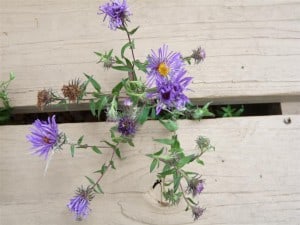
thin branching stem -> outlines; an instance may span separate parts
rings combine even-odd
[[[93,185],[91,188],[91,189],[95,189],[94,188],[98,183],[99,185],[99,183],[103,177],[106,173],[109,168],[112,167],[111,160],[112,162],[115,152],[113,151],[110,159],[109,164],[106,170],[102,173],[98,179]]]
[[[123,27],[125,32],[126,32],[128,40],[130,44],[130,47],[133,60],[132,65],[132,72],[129,72],[128,75],[129,76],[129,80],[133,81],[135,80],[135,76],[134,63],[136,61],[135,58],[133,47],[132,45],[133,43],[131,39],[129,31],[128,31],[126,26],[123,22]]]
[[[181,182],[180,184],[180,188],[182,192],[183,195],[182,195],[184,199],[188,206],[192,208],[193,206],[189,201],[185,195],[185,192],[183,188]]]
[[[76,148],[90,148],[94,147],[101,148],[111,148],[107,146],[96,146],[84,144],[85,145],[77,145]]]

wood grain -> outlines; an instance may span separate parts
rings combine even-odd
[[[135,36],[136,48],[136,54],[138,58],[145,59],[151,49],[156,49],[166,42],[174,51],[179,51],[186,55],[190,54],[191,50],[201,45],[207,50],[207,60],[202,65],[189,67],[188,72],[194,78],[189,95],[195,102],[205,102],[210,100],[223,103],[272,102],[292,101],[300,97],[299,63],[300,59],[300,0],[293,0],[255,1],[251,0],[235,1],[174,0],[170,1],[146,0],[140,1],[128,0],[133,15],[129,26],[133,28],[138,25],[143,26]],[[35,0],[1,0],[0,15],[0,57],[1,62],[0,73],[0,80],[5,79],[10,71],[15,71],[16,79],[11,86],[10,93],[13,105],[17,107],[33,107],[36,103],[36,95],[38,90],[50,87],[54,90],[59,91],[63,84],[74,78],[83,78],[83,72],[94,75],[101,83],[105,92],[109,91],[124,74],[113,71],[106,72],[98,63],[93,51],[107,51],[113,48],[118,52],[122,44],[126,42],[126,37],[120,32],[110,31],[107,27],[107,21],[102,23],[102,17],[97,15],[98,5],[104,2],[85,0],[49,0],[45,1]],[[140,74],[143,79],[146,75]]]
[[[299,162],[300,152],[300,115],[290,115],[291,123],[287,125],[283,121],[286,116],[254,117],[205,120],[198,123],[194,121],[180,121],[178,134],[186,151],[195,151],[195,145],[194,141],[198,135],[209,136],[217,151],[208,153],[204,157],[205,167],[198,166],[193,168],[201,173],[206,181],[205,191],[200,196],[201,205],[206,208],[206,212],[200,220],[194,224],[214,224],[298,225],[300,216],[300,166]],[[29,145],[24,138],[30,126],[1,126],[0,131],[0,175],[1,179],[0,188],[0,224],[19,224],[42,225],[76,224],[66,207],[67,201],[71,197],[76,187],[87,184],[84,175],[93,176],[92,171],[96,170],[100,164],[109,158],[108,150],[103,149],[104,155],[97,155],[88,151],[77,151],[73,159],[70,155],[68,148],[54,155],[46,177],[42,177],[45,162],[41,159],[28,153]],[[135,140],[136,146],[132,148],[122,147],[122,152],[126,159],[121,161],[116,160],[117,170],[111,171],[104,177],[102,185],[105,194],[96,197],[91,204],[93,210],[90,216],[81,224],[129,224],[133,225],[150,224],[156,225],[181,224],[193,224],[191,212],[184,212],[184,203],[176,207],[160,207],[157,202],[158,196],[151,188],[155,180],[155,174],[149,174],[149,160],[145,154],[158,150],[160,146],[152,142],[152,138],[160,138],[168,135],[158,122],[148,122],[140,128]],[[87,143],[96,144],[109,135],[107,131],[112,123],[80,123],[78,124],[59,124],[60,129],[68,134],[70,139],[77,140],[84,131]]]
[[[281,105],[282,114],[300,114],[300,102],[282,102]]]

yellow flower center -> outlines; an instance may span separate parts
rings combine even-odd
[[[167,76],[170,70],[170,68],[165,64],[167,63],[160,63],[158,67],[158,69],[157,69],[160,74],[160,75],[165,76]]]

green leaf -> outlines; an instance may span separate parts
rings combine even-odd
[[[159,174],[162,178],[167,177],[165,176],[170,175],[174,173],[175,172],[177,171],[174,169],[169,169],[171,170],[167,170],[160,173]]]
[[[145,155],[151,158],[155,158],[157,158],[153,156],[155,155],[151,154],[147,154]]]
[[[171,169],[170,165],[166,164],[165,165],[162,171],[163,172],[167,171]]]
[[[121,52],[121,57],[124,58],[125,58],[124,55],[126,49],[130,47],[134,48],[134,43],[133,42],[129,42],[127,43],[122,47]]]
[[[99,83],[95,80],[94,81],[93,77],[88,75],[84,73],[84,74],[88,79],[91,83],[93,87],[94,87],[97,92],[101,92],[101,87]]]
[[[107,55],[109,57],[111,57],[113,52],[113,49],[111,49]]]
[[[178,125],[177,125],[176,121],[170,120],[165,121],[161,120],[159,120],[162,125],[168,130],[171,132],[173,132],[177,130],[178,129]]]
[[[192,175],[195,176],[200,175],[196,172],[185,171],[187,172],[184,172],[188,175]]]
[[[156,118],[156,111],[155,107],[152,107],[151,112],[151,119],[155,120]]]
[[[98,52],[94,52],[97,56],[102,57],[103,55],[103,54]]]
[[[176,173],[173,175],[174,183],[174,192],[176,192],[180,184],[180,181],[182,177],[180,174],[179,177]]]
[[[168,182],[166,182],[165,180],[164,185],[165,186],[169,186],[174,183],[172,182],[174,181]]]
[[[195,156],[193,155],[188,155],[190,156],[186,156],[180,159],[177,165],[180,169],[181,168],[187,164],[191,162],[195,159]]]
[[[61,105],[65,105],[67,103],[66,99],[63,99],[61,100],[56,104]]]
[[[97,115],[96,114],[96,105],[93,99],[91,99],[90,102],[90,109],[93,116]]]
[[[130,146],[134,147],[134,144],[132,139],[130,137],[127,141],[127,142]]]
[[[172,139],[154,139],[154,141],[164,144],[169,145],[173,145],[174,144],[174,140]]]
[[[210,106],[211,102],[210,102],[206,104],[201,108],[198,108],[194,111],[192,116],[194,117],[192,118],[199,120],[203,118],[204,117],[211,117],[215,116],[214,114],[209,111],[208,107]]]
[[[156,159],[154,159],[151,164],[150,167],[150,173],[153,171],[158,164],[158,160]]]
[[[157,152],[152,155],[159,156],[163,153],[164,148],[162,148]]]
[[[123,31],[126,31],[126,28],[122,26],[121,26],[116,29],[119,29]]]
[[[104,193],[99,184],[98,182],[94,188],[94,191],[100,194],[103,194]]]
[[[119,96],[120,92],[124,85],[124,81],[123,80],[117,84],[112,90],[112,94],[115,96]]]
[[[131,35],[133,35],[139,28],[139,26],[135,28],[129,32],[127,32]]]
[[[11,81],[15,79],[15,74],[12,72],[10,72],[9,77],[10,82]]]
[[[112,168],[112,169],[116,169],[115,164],[114,166],[114,161],[112,160],[111,159],[110,164]]]
[[[96,153],[98,154],[102,154],[102,153],[98,147],[96,146],[92,146],[92,150]]]
[[[101,168],[102,174],[103,174],[107,171],[108,167],[105,163],[104,163]]]
[[[199,159],[196,159],[196,162],[199,164],[204,166],[204,161]]]
[[[96,106],[95,106],[97,110],[97,116],[99,119],[102,110],[105,106],[107,104],[108,100],[106,96],[102,96],[96,103]]]
[[[199,204],[195,202],[189,197],[188,196],[187,200],[194,205],[198,205]]]
[[[107,141],[102,141],[105,143],[113,149],[116,148],[116,145],[112,144],[111,143]]]
[[[121,159],[121,155],[120,150],[119,148],[114,148],[114,150],[117,156]]]
[[[121,64],[125,65],[121,59],[119,57],[115,56],[115,59],[117,64]]]
[[[115,137],[115,128],[117,127],[113,127],[110,129],[111,139],[114,139]]]
[[[148,118],[148,117],[151,107],[147,106],[145,106],[142,110],[138,117],[138,120],[137,118],[138,123],[143,124]]]
[[[241,116],[241,115],[244,111],[244,106],[242,105],[240,109],[237,110],[234,114],[234,116],[238,117]]]
[[[105,163],[104,163],[101,168],[100,170],[94,171],[94,173],[101,173],[102,175],[106,172],[108,167],[107,167]]]
[[[183,150],[181,148],[180,143],[177,138],[177,135],[174,135],[173,138],[174,142],[171,147],[171,151],[174,152],[172,151],[177,152],[182,152]]]
[[[74,157],[75,150],[75,146],[72,144],[70,149],[71,153],[71,156]]]
[[[113,139],[111,140],[117,144],[122,143],[129,143],[127,142],[131,139],[130,138],[123,136],[120,136],[112,138]]]
[[[124,66],[112,66],[113,69],[121,71],[132,72],[132,70],[133,72],[132,67]]]
[[[138,60],[137,60],[133,62],[134,64],[137,68],[145,73],[147,73],[147,68],[146,70],[147,66],[147,62],[143,63]]]
[[[112,144],[111,143],[107,141],[102,141],[105,143],[113,149],[117,156],[121,159],[121,155],[120,150],[119,147],[118,149],[116,145]]]
[[[131,62],[128,58],[124,57],[126,64],[128,67],[132,67],[132,63]]]
[[[157,157],[159,158],[159,159],[163,161],[168,161],[175,160],[173,159],[175,158],[170,155],[161,155]]]
[[[84,135],[83,135],[78,139],[77,144],[77,145],[81,145],[82,141],[83,141]]]
[[[94,185],[95,183],[92,179],[87,176],[84,177],[89,181],[90,184]]]

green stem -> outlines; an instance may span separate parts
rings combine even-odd
[[[192,208],[193,206],[188,200],[184,193],[184,192],[181,182],[180,184],[180,188],[183,194],[184,195],[182,195],[184,199],[188,206]]]
[[[111,148],[107,146],[96,146],[84,144],[85,145],[76,145],[76,148],[90,148],[94,147],[101,148]]]
[[[100,182],[104,175],[112,165],[110,162],[112,161],[115,153],[113,150],[109,163],[109,165],[108,165],[106,170],[101,175],[95,183],[91,188],[93,190],[96,185]]]
[[[77,148],[81,148],[85,149],[94,147],[101,148],[111,148],[108,146],[103,146],[91,145],[83,144],[79,145],[74,143],[65,142],[67,143],[62,143],[64,144],[73,145]]]
[[[135,58],[134,51],[132,46],[132,42],[129,31],[128,31],[126,26],[123,22],[123,27],[127,35],[128,40],[130,44],[130,47],[133,60],[132,65],[132,69],[133,71],[128,73],[129,79],[129,80],[133,81],[136,80],[135,72],[134,67],[134,62],[136,61]]]

